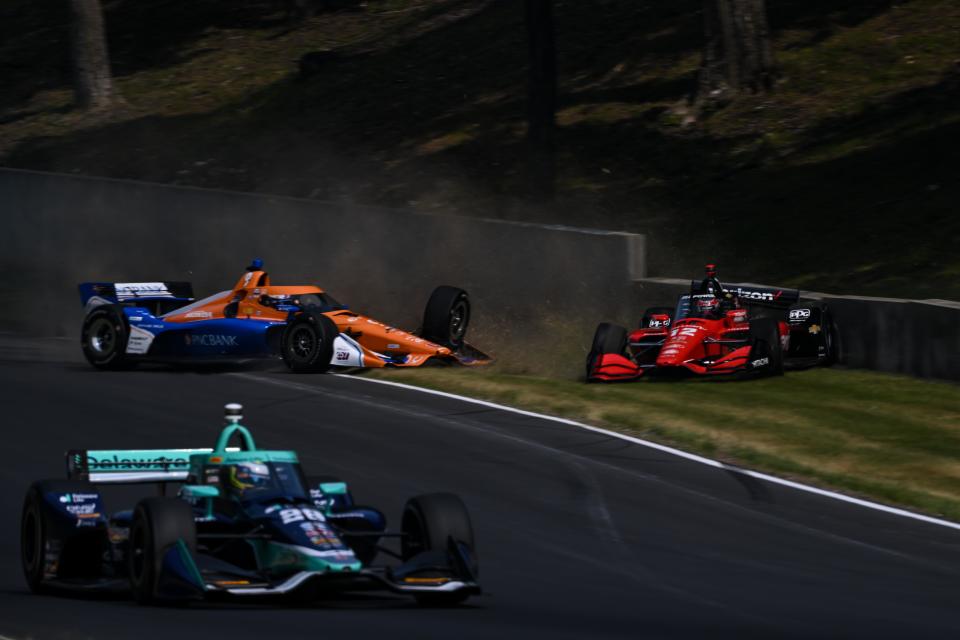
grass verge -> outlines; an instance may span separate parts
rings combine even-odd
[[[738,382],[698,381],[672,382],[646,382],[628,385],[588,385],[575,381],[503,373],[496,370],[419,369],[387,372],[373,371],[368,376],[451,392],[572,419],[670,445],[731,463],[960,521],[960,396],[956,385],[859,370],[822,369],[788,373],[785,377]]]

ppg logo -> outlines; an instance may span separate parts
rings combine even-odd
[[[792,309],[789,313],[789,318],[791,321],[798,320],[804,320],[808,319],[811,315],[811,309]]]

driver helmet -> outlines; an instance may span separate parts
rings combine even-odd
[[[712,296],[697,299],[696,302],[698,314],[702,317],[710,317],[715,315],[720,312],[720,299]]]
[[[225,477],[221,484],[228,494],[239,499],[252,491],[269,486],[271,482],[270,468],[265,464],[258,462],[243,462],[224,466],[223,472]]]

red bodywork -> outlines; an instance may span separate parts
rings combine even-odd
[[[598,356],[590,379],[605,381],[621,381],[638,379],[650,370],[655,369],[660,373],[672,372],[705,375],[719,375],[736,373],[753,369],[755,365],[750,361],[753,346],[749,331],[748,310],[741,308],[728,311],[720,319],[686,318],[671,324],[670,315],[653,315],[647,328],[636,329],[628,337],[628,350],[632,357],[609,353]],[[781,343],[785,349],[789,334],[786,322],[778,322],[778,329]]]

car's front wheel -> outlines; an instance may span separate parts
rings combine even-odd
[[[478,574],[479,568],[473,529],[465,504],[457,495],[450,493],[434,493],[414,497],[407,501],[402,518],[402,558],[407,560],[424,551],[449,551],[451,542],[460,546],[467,558],[469,571],[475,578]],[[428,606],[447,606],[457,604],[466,599],[469,594],[461,592],[451,593],[426,593],[417,596],[417,603]]]
[[[191,599],[187,591],[177,595],[157,593],[162,571],[164,554],[174,545],[182,543],[189,554],[195,553],[197,546],[196,527],[191,506],[179,499],[155,497],[141,500],[135,509],[129,537],[128,565],[131,588],[135,599],[142,604],[148,604]]]
[[[591,347],[586,360],[586,379],[590,380],[601,357],[606,354],[624,355],[627,349],[628,333],[624,327],[610,323],[600,323],[596,328]]]
[[[429,299],[424,312],[422,335],[427,340],[450,348],[456,351],[463,346],[471,315],[471,305],[467,291],[451,286],[439,286],[434,290]]]
[[[334,342],[339,332],[334,322],[324,314],[310,311],[297,315],[286,328],[281,339],[281,351],[284,362],[291,371],[298,373],[322,373],[330,369],[334,350]]]

